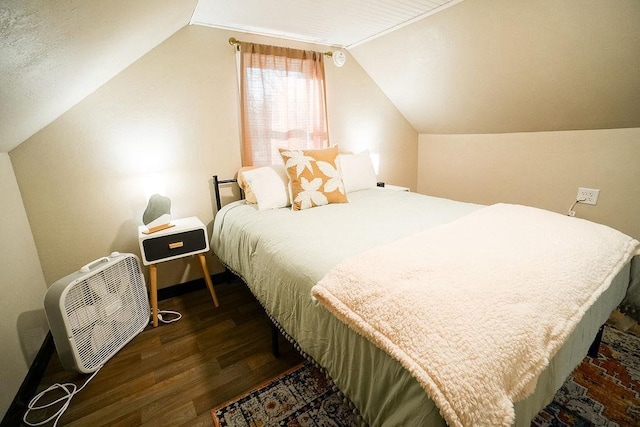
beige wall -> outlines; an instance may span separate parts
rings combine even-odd
[[[43,301],[46,288],[35,245],[9,156],[5,153],[0,153],[0,210],[1,214],[0,233],[0,305],[2,316],[0,323],[0,341],[2,348],[0,352],[0,420],[4,416],[22,382],[46,335],[48,328],[43,308]]]
[[[331,143],[340,145],[341,150],[358,153],[366,148],[379,156],[379,180],[398,185],[409,187],[414,191],[417,180],[418,166],[417,156],[418,144],[418,134],[378,87],[369,77],[356,61],[349,57],[345,65],[341,68],[335,67],[329,60],[326,66],[328,115]]]
[[[50,284],[90,261],[114,251],[138,253],[137,229],[146,206],[145,179],[161,176],[165,181],[166,194],[172,199],[172,214],[175,218],[196,215],[211,228],[214,206],[210,176],[215,173],[225,178],[234,176],[240,164],[236,66],[234,49],[227,43],[229,37],[302,47],[308,46],[196,26],[188,25],[10,153],[39,254],[46,281]],[[327,91],[331,142],[340,144],[343,149],[356,151],[366,148],[381,152],[381,179],[415,188],[417,176],[417,134],[355,61],[349,58],[346,65],[340,69],[327,62]],[[162,287],[201,277],[199,266],[191,260],[178,260],[159,265],[159,283]],[[209,260],[212,272],[222,271],[212,256]]]
[[[611,226],[636,238],[640,238],[640,128],[624,129],[475,135],[436,135],[422,134],[419,138],[419,163],[418,192],[459,200],[485,204],[503,202],[530,205],[565,214],[576,198],[578,187],[601,189],[597,205],[579,205],[575,206],[576,216]]]

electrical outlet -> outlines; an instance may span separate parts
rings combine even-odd
[[[578,191],[576,200],[577,200],[581,203],[592,205],[596,205],[599,194],[600,189],[579,188]]]

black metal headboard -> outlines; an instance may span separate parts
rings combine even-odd
[[[219,188],[221,184],[237,183],[237,179],[233,179],[219,180],[217,175],[213,175],[213,182],[215,195],[216,205],[218,211],[221,209],[220,188]],[[244,198],[241,188],[240,192],[241,194],[241,198]]]

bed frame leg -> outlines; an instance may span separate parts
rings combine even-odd
[[[272,349],[272,353],[277,359],[279,356],[279,332],[275,324],[271,323],[271,327]]]
[[[594,340],[589,349],[587,355],[593,358],[597,358],[600,345],[604,329],[604,325],[602,325],[598,331],[598,332]]]

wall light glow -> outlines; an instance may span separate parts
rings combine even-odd
[[[171,124],[151,122],[140,123],[135,121],[128,125],[114,130],[110,138],[110,145],[115,157],[120,159],[119,164],[124,174],[134,174],[144,175],[156,173],[163,171],[172,163],[176,148],[179,144],[177,133]]]
[[[141,187],[143,189],[145,196],[145,200],[149,200],[149,199],[153,194],[157,194],[161,195],[166,196],[166,188],[164,175],[159,173],[142,176],[140,179]]]
[[[377,176],[379,175],[379,171],[380,157],[378,153],[370,153],[371,159],[372,159],[372,163],[374,168],[375,174]]]

